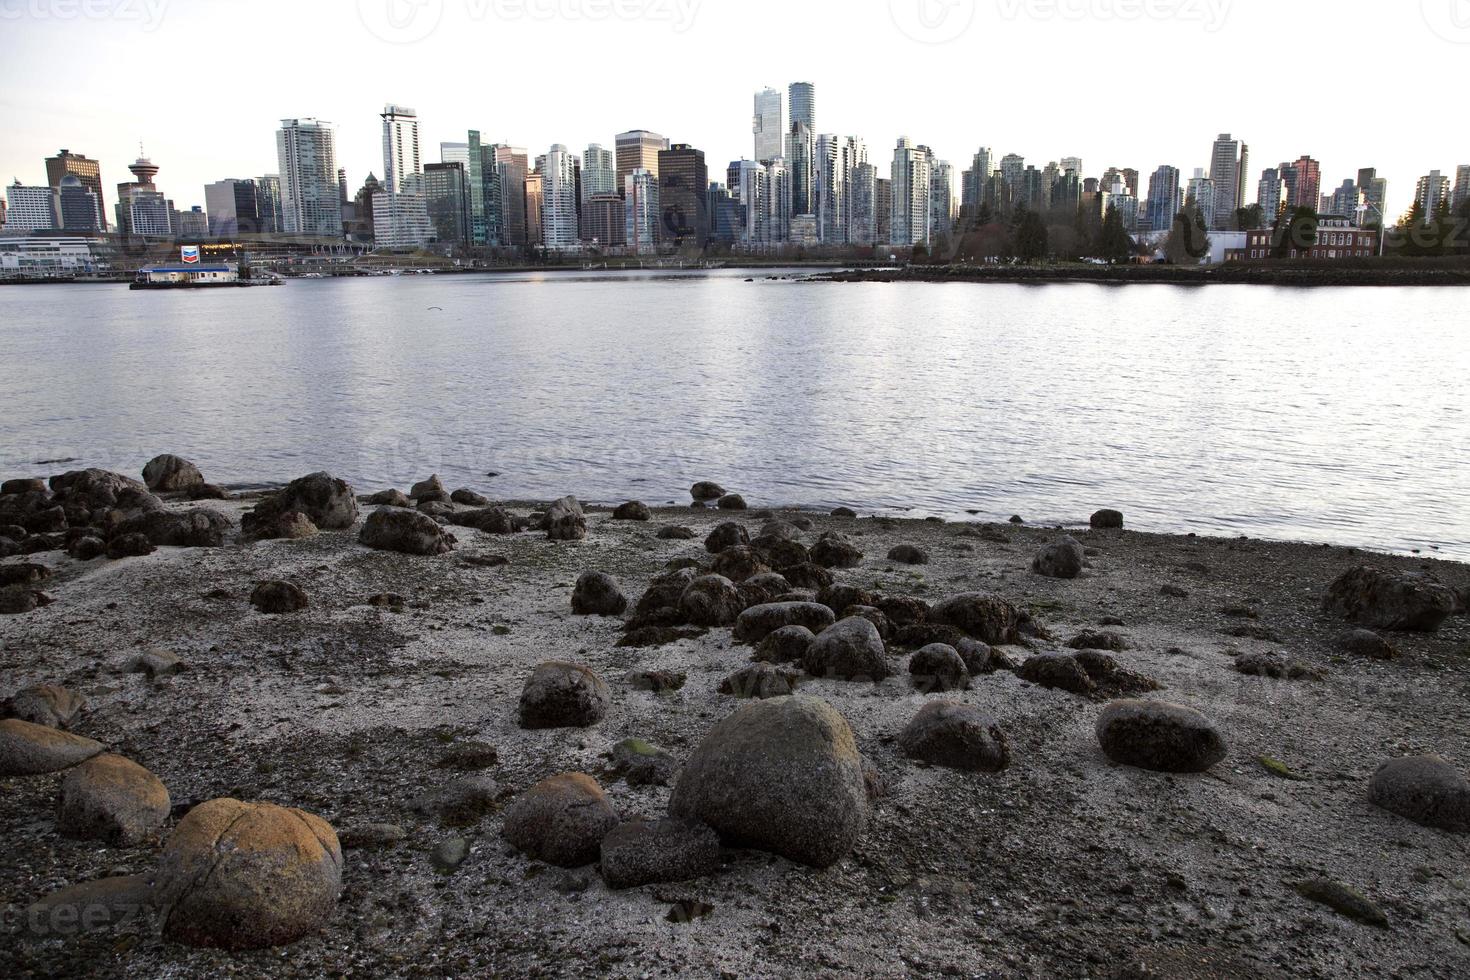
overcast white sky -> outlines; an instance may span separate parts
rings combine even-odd
[[[1418,176],[1470,162],[1470,137],[1458,112],[1470,50],[1470,0],[347,0],[0,0],[0,179],[42,183],[44,158],[63,146],[101,159],[110,205],[141,140],[160,169],[159,184],[183,207],[202,203],[204,182],[277,172],[273,135],[282,116],[316,116],[337,123],[340,159],[355,190],[369,170],[382,174],[379,113],[387,100],[418,108],[427,163],[438,159],[438,142],[463,139],[466,128],[540,152],[556,141],[580,150],[626,129],[647,128],[705,150],[713,175],[750,151],[753,91],[807,79],[817,84],[819,130],[864,137],[882,173],[900,134],[928,144],[962,170],[980,144],[1036,162],[1081,155],[1089,177],[1109,167],[1207,167],[1214,136],[1227,130],[1251,144],[1251,200],[1260,169],[1307,152],[1323,162],[1324,191],[1369,165],[1390,179],[1390,213],[1405,210]]]

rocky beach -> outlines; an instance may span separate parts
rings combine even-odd
[[[929,521],[791,510],[707,483],[642,502],[501,501],[433,479],[392,491],[313,474],[269,494],[232,495],[180,457],[159,456],[133,477],[95,470],[17,476],[0,487],[0,820],[1,976],[1161,977],[1458,977],[1470,972],[1470,616],[1470,567],[1427,558],[1270,541],[1155,534],[1104,508],[1084,527]]]

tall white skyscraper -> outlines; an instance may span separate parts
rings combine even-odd
[[[803,124],[811,134],[817,133],[815,109],[815,86],[808,82],[796,82],[789,85],[789,97],[788,104],[790,125]]]
[[[927,245],[929,241],[929,211],[931,199],[930,178],[930,158],[927,150],[917,146],[907,137],[899,138],[894,154],[891,171],[892,206],[890,228],[891,243],[897,246]]]
[[[1213,146],[1211,167],[1209,177],[1214,183],[1214,202],[1212,211],[1203,212],[1212,229],[1229,230],[1235,222],[1235,212],[1244,205],[1249,152],[1244,144],[1227,133],[1219,136]]]
[[[440,142],[440,163],[459,163],[463,165],[467,174],[470,170],[470,147],[468,142]]]
[[[1460,209],[1470,197],[1470,165],[1459,165],[1452,195],[1452,207],[1457,215]]]
[[[930,238],[948,237],[951,232],[954,219],[956,215],[955,172],[953,165],[946,161],[932,161],[931,166],[930,195]]]
[[[783,157],[777,157],[764,166],[764,240],[772,244],[785,244],[790,238],[793,213],[792,204],[792,171]]]
[[[578,245],[578,204],[576,178],[579,163],[563,144],[552,145],[543,165],[542,234],[545,247],[552,250],[574,250]]]
[[[619,193],[616,177],[616,163],[614,153],[598,144],[590,144],[585,151],[582,167],[582,182],[583,200],[588,200],[594,196]]]
[[[278,160],[280,169],[281,227],[286,234],[338,237],[342,236],[342,216],[335,150],[335,134],[331,123],[311,118],[284,119],[277,135]]]
[[[373,200],[375,238],[380,246],[392,248],[422,247],[432,239],[434,232],[428,213],[420,154],[418,118],[414,109],[389,103],[382,112],[384,171],[382,190]]]
[[[627,246],[635,255],[656,254],[660,221],[660,213],[658,179],[652,171],[641,167],[635,169],[624,178],[625,232]]]
[[[767,163],[783,155],[786,131],[784,122],[783,95],[778,89],[766,88],[755,94],[753,126],[754,140],[754,159],[758,162]]]

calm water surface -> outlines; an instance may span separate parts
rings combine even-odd
[[[164,450],[194,458],[211,481],[239,485],[279,482],[325,467],[367,491],[408,484],[432,472],[500,498],[548,498],[571,492],[593,501],[685,502],[692,481],[713,478],[757,503],[895,509],[959,519],[1078,521],[1103,505],[1124,509],[1133,528],[1331,542],[1470,558],[1470,320],[1463,290],[1051,285],[847,285],[745,280],[745,273],[678,276],[568,274],[298,281],[276,289],[134,293],[119,285],[0,288],[0,474],[29,476],[87,464],[132,473]]]

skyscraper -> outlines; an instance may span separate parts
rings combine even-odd
[[[336,179],[335,134],[330,123],[311,118],[284,119],[276,136],[280,177],[282,231],[288,234],[340,237],[342,233],[342,214],[339,190]]]
[[[57,209],[56,192],[52,187],[23,186],[18,180],[6,189],[7,202],[5,232],[9,234],[26,234],[33,231],[54,230],[60,225]]]
[[[772,210],[768,202],[767,169],[758,162],[743,159],[731,163],[727,171],[727,178],[732,194],[743,208],[745,221],[740,234],[741,243],[747,247],[767,244],[772,240],[769,227],[769,217]]]
[[[1235,211],[1243,205],[1244,193],[1244,177],[1248,163],[1248,152],[1243,143],[1227,133],[1219,136],[1213,146],[1211,167],[1208,175],[1214,184],[1214,195],[1213,208],[1204,215],[1210,229],[1230,229],[1234,222]]]
[[[539,170],[526,173],[523,184],[525,205],[527,243],[530,247],[539,248],[544,244],[544,229],[543,218],[545,179],[543,173]]]
[[[205,185],[205,210],[209,235],[217,237],[231,237],[236,235],[258,233],[261,229],[259,190],[255,181],[248,179],[226,179]]]
[[[808,82],[796,82],[789,85],[789,96],[788,100],[790,121],[792,125],[799,123],[805,126],[808,131],[813,134],[817,133],[815,85]]]
[[[658,179],[658,154],[669,148],[669,141],[658,134],[643,130],[634,130],[617,135],[615,142],[617,186],[626,190],[626,178],[638,169],[647,170],[654,179]],[[634,244],[630,238],[629,245]]]
[[[557,251],[569,251],[577,248],[580,234],[577,177],[579,162],[564,144],[554,144],[547,155],[542,173],[542,239],[546,248]]]
[[[792,198],[792,172],[784,157],[778,157],[764,166],[764,196],[763,200],[765,241],[777,245],[786,243],[790,240],[792,220],[794,216]]]
[[[1452,208],[1455,214],[1459,213],[1461,208],[1470,197],[1470,165],[1459,165],[1457,169],[1457,174],[1452,196]]]
[[[1258,185],[1258,195],[1257,202],[1261,208],[1263,222],[1268,227],[1274,226],[1284,202],[1284,186],[1280,171],[1274,168],[1267,168],[1263,172]]]
[[[1356,220],[1359,210],[1361,197],[1361,191],[1353,180],[1347,179],[1331,194],[1330,205],[1326,213],[1336,216],[1345,217],[1352,220]]]
[[[905,137],[898,140],[894,153],[891,170],[892,202],[890,225],[890,241],[897,246],[909,247],[929,243],[929,211],[931,200],[929,152]]]
[[[1416,202],[1423,208],[1425,220],[1432,221],[1436,219],[1444,208],[1451,203],[1451,187],[1449,177],[1436,169],[1419,179],[1416,190]]]
[[[78,177],[83,185],[96,195],[101,231],[108,231],[105,200],[99,162],[80,154],[75,154],[67,149],[62,149],[54,156],[45,160],[48,184],[54,189],[59,189],[63,178],[69,174]]]
[[[440,142],[440,162],[449,163],[457,162],[462,164],[468,173],[470,153],[469,155],[469,142]]]
[[[630,250],[637,255],[656,254],[659,237],[660,213],[657,178],[649,169],[637,168],[624,178],[625,231],[625,241]]]
[[[817,159],[816,136],[806,123],[799,120],[793,120],[787,140],[786,157],[790,164],[792,177],[792,199],[793,215],[815,214],[816,204]]]
[[[1001,159],[999,169],[1013,206],[1024,201],[1023,190],[1024,175],[1026,167],[1023,156],[1016,154],[1009,154]]]
[[[841,138],[832,134],[822,134],[817,137],[814,144],[815,150],[813,162],[814,194],[812,213],[816,215],[819,240],[825,243],[840,243],[845,240],[846,232],[845,200],[847,191],[847,179],[843,159],[843,147]]]
[[[1147,229],[1156,232],[1164,232],[1172,229],[1175,216],[1182,210],[1180,182],[1180,171],[1175,167],[1164,165],[1157,168],[1150,179],[1146,211]]]
[[[469,130],[467,136],[467,154],[466,180],[469,197],[470,225],[470,245],[477,247],[496,247],[504,244],[504,234],[500,172],[497,165],[495,147],[482,142],[480,130]]]
[[[1363,211],[1361,222],[1364,226],[1384,227],[1385,222],[1385,211],[1387,191],[1387,180],[1378,176],[1375,168],[1364,168],[1359,170],[1357,180],[1362,195]]]
[[[74,174],[68,174],[62,177],[59,187],[55,190],[60,226],[64,231],[72,233],[98,233],[103,231],[101,210],[96,193]]]
[[[412,108],[390,104],[381,113],[384,168],[383,189],[373,200],[375,235],[378,246],[392,248],[415,248],[427,244],[433,234],[424,189],[420,154],[418,116]]]
[[[946,161],[932,160],[931,165],[930,194],[930,239],[947,238],[952,232],[955,213],[955,172],[952,164]]]
[[[877,201],[877,170],[871,163],[864,161],[854,166],[851,179],[849,241],[854,246],[872,246],[878,242]]]
[[[530,244],[530,231],[532,216],[528,215],[526,193],[526,184],[528,173],[528,160],[526,151],[521,148],[498,144],[491,146],[497,171],[501,198],[501,218],[503,230],[503,244],[514,246],[524,246]],[[537,225],[539,238],[539,211],[533,218]]]
[[[753,123],[754,143],[754,159],[758,162],[767,163],[783,154],[786,131],[784,122],[783,97],[778,89],[766,88],[755,94]]]
[[[1309,156],[1304,155],[1294,162],[1282,164],[1279,169],[1284,187],[1284,192],[1288,209],[1307,208],[1317,209],[1320,202],[1320,164]]]
[[[1186,197],[1186,205],[1196,208],[1206,223],[1206,228],[1213,228],[1211,216],[1217,213],[1216,206],[1219,189],[1213,179],[1207,176],[1203,168],[1196,168],[1194,176],[1188,183]]]
[[[160,168],[147,158],[140,156],[129,168],[134,175],[135,181],[118,185],[117,223],[119,234],[126,236],[143,236],[166,237],[174,233],[172,204],[157,187],[154,180]]]
[[[256,179],[260,226],[259,231],[263,234],[280,234],[283,230],[281,183],[280,175],[268,174]]]
[[[677,144],[659,153],[658,166],[659,182],[660,240],[680,247],[704,248],[709,239],[708,200],[708,173],[704,153],[686,144]]]
[[[583,159],[582,180],[583,198],[588,199],[594,196],[618,193],[616,161],[614,153],[595,143],[586,148]]]
[[[463,247],[470,244],[472,235],[471,196],[466,163],[456,160],[429,164],[424,167],[423,184],[428,215],[437,241],[442,244]],[[468,146],[464,157],[468,158]]]

